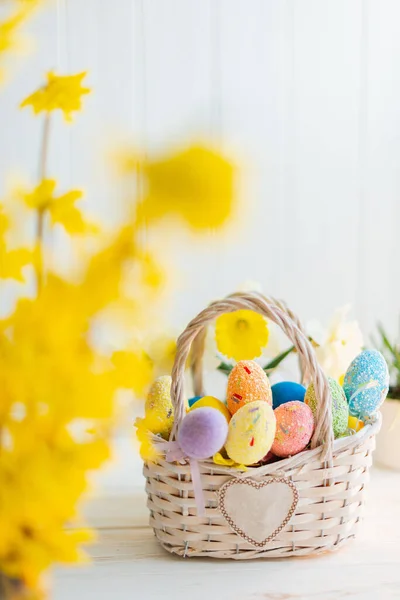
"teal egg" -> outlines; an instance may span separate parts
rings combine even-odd
[[[384,401],[388,392],[389,386],[389,374],[386,362],[382,354],[376,350],[364,350],[351,363],[345,375],[343,387],[349,406],[350,414],[362,420],[376,412]]]
[[[337,381],[329,377],[328,378],[328,382],[332,397],[332,422],[334,437],[341,437],[346,430],[348,425],[349,407],[343,390]],[[317,415],[317,400],[315,394],[314,385],[311,383],[307,389],[304,400],[310,407],[313,413],[315,420]]]
[[[283,381],[275,384],[271,387],[273,404],[273,409],[275,409],[282,404],[292,401],[304,401],[306,390],[304,386],[298,383],[294,382],[287,381]]]
[[[193,397],[188,400],[188,405],[190,409],[196,402],[202,398],[202,396],[196,396],[194,397]]]

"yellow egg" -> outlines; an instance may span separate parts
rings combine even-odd
[[[224,415],[228,423],[230,422],[231,416],[229,411],[227,407],[223,402],[216,398],[211,396],[204,396],[199,400],[194,403],[190,410],[192,411],[198,408],[205,407],[210,407],[214,408],[220,412]]]
[[[172,380],[170,376],[161,376],[155,380],[150,388],[145,405],[145,420],[148,427],[154,434],[159,434],[166,438],[169,436],[174,422],[174,414],[170,392]]]
[[[355,416],[349,415],[348,422],[348,428],[353,430],[357,432],[364,427],[364,422],[358,419]]]
[[[247,465],[255,464],[263,458],[271,448],[274,441],[276,426],[276,419],[272,408],[266,401],[255,401],[244,405],[233,415],[229,424],[228,435],[225,447],[228,456],[237,463]]]

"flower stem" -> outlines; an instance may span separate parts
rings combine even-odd
[[[24,587],[21,581],[16,579],[11,579],[2,573],[0,571],[0,598],[6,600],[12,600],[17,598],[22,598],[24,589]]]
[[[43,271],[44,267],[43,254],[43,240],[45,209],[39,209],[37,213],[36,240],[36,267],[37,289],[38,295],[41,291],[43,286]],[[43,130],[42,134],[38,173],[40,181],[44,180],[46,176],[47,159],[50,133],[50,113],[46,113],[43,125]]]

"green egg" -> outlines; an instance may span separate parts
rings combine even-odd
[[[343,433],[346,431],[348,424],[349,411],[346,397],[342,388],[337,381],[332,378],[328,377],[328,382],[332,397],[332,421],[334,436],[335,438],[342,437]],[[317,401],[313,383],[311,383],[307,389],[304,401],[311,408],[315,419],[317,414]]]

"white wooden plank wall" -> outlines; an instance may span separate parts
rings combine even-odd
[[[87,69],[94,93],[85,100],[85,109],[71,128],[58,121],[53,131],[51,169],[65,186],[83,186],[87,192],[89,212],[103,214],[112,211],[114,187],[104,167],[106,145],[120,139],[129,139],[151,152],[193,137],[209,137],[243,156],[248,166],[241,226],[225,237],[221,246],[211,231],[205,240],[190,241],[186,235],[170,241],[181,280],[173,303],[175,324],[180,326],[211,299],[235,289],[244,279],[259,279],[267,293],[283,297],[306,319],[314,317],[326,318],[335,307],[351,301],[365,331],[369,333],[378,317],[394,329],[400,309],[400,290],[398,238],[400,223],[400,42],[398,31],[400,4],[395,0],[120,0],[60,0],[37,17],[30,28],[36,39],[37,51],[17,65],[17,72],[1,96],[0,172],[5,185],[7,173],[18,171],[35,177],[40,124],[25,111],[16,112],[15,105],[40,82],[44,73],[52,67],[63,73]]]

